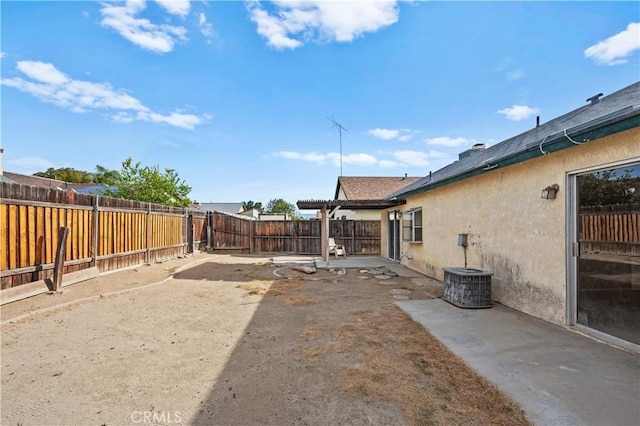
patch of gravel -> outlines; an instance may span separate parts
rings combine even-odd
[[[413,292],[411,290],[407,289],[391,289],[389,292],[394,295],[409,295]]]
[[[410,298],[409,296],[403,295],[395,295],[392,297],[396,300],[409,300]]]
[[[376,279],[383,280],[391,279],[392,277],[385,275],[374,275]]]

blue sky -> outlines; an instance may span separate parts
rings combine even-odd
[[[328,2],[322,1],[264,2],[163,0],[127,2],[66,2],[0,1],[1,134],[5,170],[28,174],[59,166],[93,171],[97,164],[117,170],[125,158],[176,170],[193,188],[190,198],[205,202],[258,201],[332,198],[340,168],[339,132],[327,118],[331,117],[347,129],[342,136],[343,175],[354,176],[424,176],[456,160],[458,153],[477,143],[493,144],[532,128],[538,114],[543,122],[584,105],[587,98],[598,93],[609,94],[639,80],[640,8],[638,2]]]

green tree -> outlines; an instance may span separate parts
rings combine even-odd
[[[96,165],[96,170],[93,174],[93,183],[100,183],[106,185],[112,185],[116,183],[119,177],[119,171],[115,170],[111,170],[104,167],[100,165]]]
[[[285,213],[289,215],[293,219],[300,219],[300,217],[297,213],[297,209],[296,209],[295,205],[288,202],[281,198],[275,199],[270,200],[266,207],[266,212],[271,213]]]
[[[172,169],[166,169],[162,173],[158,166],[149,167],[149,166],[142,167],[139,161],[134,164],[132,158],[128,158],[122,162],[122,169],[118,173],[116,180],[112,183],[114,187],[106,190],[105,195],[120,198],[180,207],[187,207],[191,205],[191,200],[187,197],[192,188],[186,184],[185,181],[180,179],[176,171]]]
[[[51,168],[48,169],[44,172],[37,172],[32,175],[46,178],[72,183],[91,183],[92,181],[93,175],[89,172],[68,167],[63,168],[57,168],[59,169]]]
[[[631,170],[623,170],[621,176],[617,175],[620,170],[606,170],[608,171],[597,172],[578,177],[578,189],[580,196],[580,202],[581,206],[591,206],[621,204],[627,204],[640,202],[640,194],[635,190],[640,182],[640,178],[636,177],[632,177]]]
[[[245,201],[245,206],[246,210],[256,209],[257,210],[262,213],[263,211],[264,213],[264,209],[262,205],[262,202],[254,202],[250,200],[246,202]]]

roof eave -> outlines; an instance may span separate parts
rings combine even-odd
[[[503,168],[575,146],[574,142],[570,141],[567,135],[576,142],[592,143],[596,140],[640,126],[640,106],[625,108],[617,113],[626,112],[623,114],[603,121],[603,117],[598,118],[551,135],[540,143],[531,144],[524,150],[502,158],[494,160],[491,164],[481,164],[472,169],[433,183],[422,186],[406,192],[398,192],[389,196],[394,198],[403,199],[488,172],[497,168]]]

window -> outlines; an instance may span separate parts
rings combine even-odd
[[[402,225],[403,229],[402,231],[403,241],[414,242],[422,242],[423,237],[422,232],[422,208],[407,211],[402,213]]]

